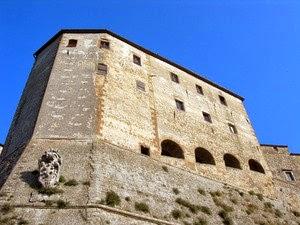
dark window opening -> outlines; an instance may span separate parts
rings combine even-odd
[[[212,120],[210,114],[206,113],[207,112],[202,112],[205,122],[206,121],[210,123],[212,123]]]
[[[250,170],[262,173],[266,173],[265,172],[263,168],[260,163],[255,160],[251,159],[248,161],[248,162]]]
[[[237,130],[235,126],[234,125],[229,123],[228,126],[229,124],[229,129],[231,133],[237,134]]]
[[[107,75],[107,71],[108,71],[107,65],[100,63],[99,62],[97,69],[98,74],[105,75]]]
[[[175,73],[170,73],[171,80],[176,83],[179,83],[179,80],[178,75],[174,74]]]
[[[135,55],[133,55],[133,62],[136,64],[141,66],[141,58],[139,56]]]
[[[227,104],[226,100],[223,96],[219,95],[219,97],[221,104],[225,105],[226,107],[227,105]]]
[[[215,165],[215,161],[211,153],[207,150],[203,148],[199,147],[195,149],[195,154],[196,162],[200,163],[201,164],[208,164]]]
[[[230,154],[225,154],[223,158],[224,162],[225,162],[225,166],[228,167],[239,169],[242,169],[239,161],[236,157]]]
[[[203,90],[201,86],[197,85],[196,86],[197,93],[203,95]]]
[[[141,154],[145,155],[150,156],[150,149],[148,147],[142,146],[141,147]]]
[[[101,40],[100,43],[100,48],[109,49],[110,48],[110,44],[109,41],[105,40]]]
[[[136,84],[137,89],[138,89],[145,92],[145,83],[142,82],[138,80],[137,79]]]
[[[292,171],[290,170],[284,170],[284,171],[287,181],[295,181],[295,178]]]
[[[173,141],[169,140],[163,140],[161,144],[161,155],[171,157],[184,159],[184,156],[183,151],[179,145]]]
[[[77,43],[77,40],[75,39],[69,39],[67,47],[76,47]]]
[[[185,111],[184,103],[182,101],[175,99],[177,109],[182,110],[180,111]]]

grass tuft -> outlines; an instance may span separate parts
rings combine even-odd
[[[165,172],[169,172],[168,167],[166,166],[162,166],[162,168]]]
[[[178,189],[176,188],[174,188],[172,189],[174,194],[177,195],[180,193]]]
[[[78,182],[74,179],[72,179],[64,183],[65,186],[77,186],[78,184]]]
[[[204,196],[206,196],[206,194],[205,190],[204,190],[200,188],[198,188],[198,193]]]
[[[121,200],[119,196],[116,192],[112,191],[110,191],[106,193],[106,197],[105,199],[106,205],[113,207],[119,205],[121,202]]]
[[[176,209],[174,209],[174,211],[173,209],[171,213],[174,219],[178,219],[182,217],[182,212],[180,210]]]
[[[140,202],[141,203],[135,202],[135,209],[138,211],[145,212],[143,213],[148,213],[149,211],[149,207],[146,203]]]

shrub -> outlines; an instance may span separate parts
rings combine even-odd
[[[169,172],[168,167],[166,166],[162,166],[162,168],[165,172]]]
[[[8,204],[4,204],[1,208],[1,212],[4,214],[6,214],[12,211],[13,209],[13,207],[12,206]]]
[[[248,215],[252,214],[256,209],[257,211],[257,206],[253,204],[249,204],[248,203],[246,212]]]
[[[57,208],[61,209],[66,207],[70,204],[69,203],[65,201],[60,199],[61,200],[57,200],[56,203],[57,204]]]
[[[205,196],[206,194],[205,190],[204,190],[200,188],[198,188],[198,191],[200,194]]]
[[[266,202],[265,201],[264,206],[266,209],[271,209],[273,207],[272,203],[268,202]]]
[[[85,181],[81,183],[84,185],[89,186],[90,186],[90,181]]]
[[[248,192],[250,195],[255,195],[255,192],[252,190]]]
[[[230,198],[230,200],[233,204],[237,204],[238,202],[239,201],[235,198]]]
[[[275,209],[274,214],[278,217],[282,217],[283,216],[282,212],[278,209]]]
[[[192,224],[195,225],[207,225],[207,221],[205,219],[201,218],[197,218],[197,220]]]
[[[64,183],[65,186],[77,186],[78,184],[78,182],[74,179],[72,179]]]
[[[66,180],[64,176],[60,176],[59,181],[61,183],[67,182],[66,181]]]
[[[26,225],[30,223],[28,221],[23,219],[22,217],[18,222],[17,224],[20,225]]]
[[[178,219],[182,217],[182,212],[180,210],[176,209],[171,212],[171,213],[174,219]]]
[[[125,199],[127,202],[131,201],[130,197],[126,196],[128,197],[125,197]]]
[[[175,202],[187,208],[193,213],[197,213],[200,208],[200,207],[189,202],[181,198],[178,198],[174,201],[177,201]]]
[[[120,204],[121,202],[121,200],[118,194],[113,191],[110,191],[106,193],[106,200],[105,198],[106,205],[113,207]]]
[[[229,216],[227,212],[223,210],[221,210],[218,214],[222,219],[223,224],[228,225],[233,225],[233,221],[232,220]]]
[[[219,191],[214,191],[216,192],[210,192],[210,194],[212,197],[216,197],[215,196],[219,197],[223,194]]]
[[[292,211],[292,213],[295,215],[293,216],[300,217],[300,212],[298,211],[294,211],[296,210]]]
[[[216,206],[218,206],[222,208],[223,208],[224,211],[229,212],[233,211],[234,209],[231,207],[227,205],[218,199],[219,198],[214,197],[213,200]]]
[[[242,198],[244,196],[244,192],[239,192],[239,194]]]
[[[138,211],[145,212],[143,213],[148,213],[149,211],[149,207],[146,203],[140,202],[141,203],[135,202],[135,209]]]
[[[40,188],[38,192],[41,194],[44,194],[50,196],[56,194],[60,194],[64,192],[64,191],[56,187],[52,187],[54,188]]]
[[[178,195],[180,193],[178,189],[176,188],[174,188],[172,189],[175,195]]]
[[[51,200],[45,200],[45,205],[48,206],[52,206],[54,202]]]
[[[211,215],[212,213],[210,209],[211,208],[209,208],[206,206],[200,206],[200,210],[204,213],[208,215]]]

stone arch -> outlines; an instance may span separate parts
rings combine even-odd
[[[195,158],[197,163],[203,164],[207,164],[216,165],[214,158],[211,153],[207,150],[201,147],[199,147],[195,149]]]
[[[223,159],[225,163],[226,168],[227,167],[229,167],[238,169],[242,169],[239,161],[236,157],[231,154],[227,154],[229,153],[225,154],[224,155]]]
[[[250,170],[258,172],[265,174],[265,171],[261,164],[257,161],[253,159],[250,159],[248,162]]]
[[[175,142],[167,139],[161,142],[161,155],[166,156],[177,158],[179,158],[184,159],[184,155],[183,151],[179,145]]]

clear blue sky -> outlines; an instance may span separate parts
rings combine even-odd
[[[140,0],[77,1],[32,1],[0,0],[0,79],[1,83],[0,94],[0,142],[4,142],[8,130],[21,93],[33,62],[32,53],[60,29],[65,28],[107,28],[180,64],[195,71],[245,97],[245,104],[260,143],[283,144],[289,145],[291,151],[300,153],[300,1],[281,0],[259,1],[254,0],[250,1],[211,0],[203,1],[198,0],[168,1],[160,0],[144,1]]]

